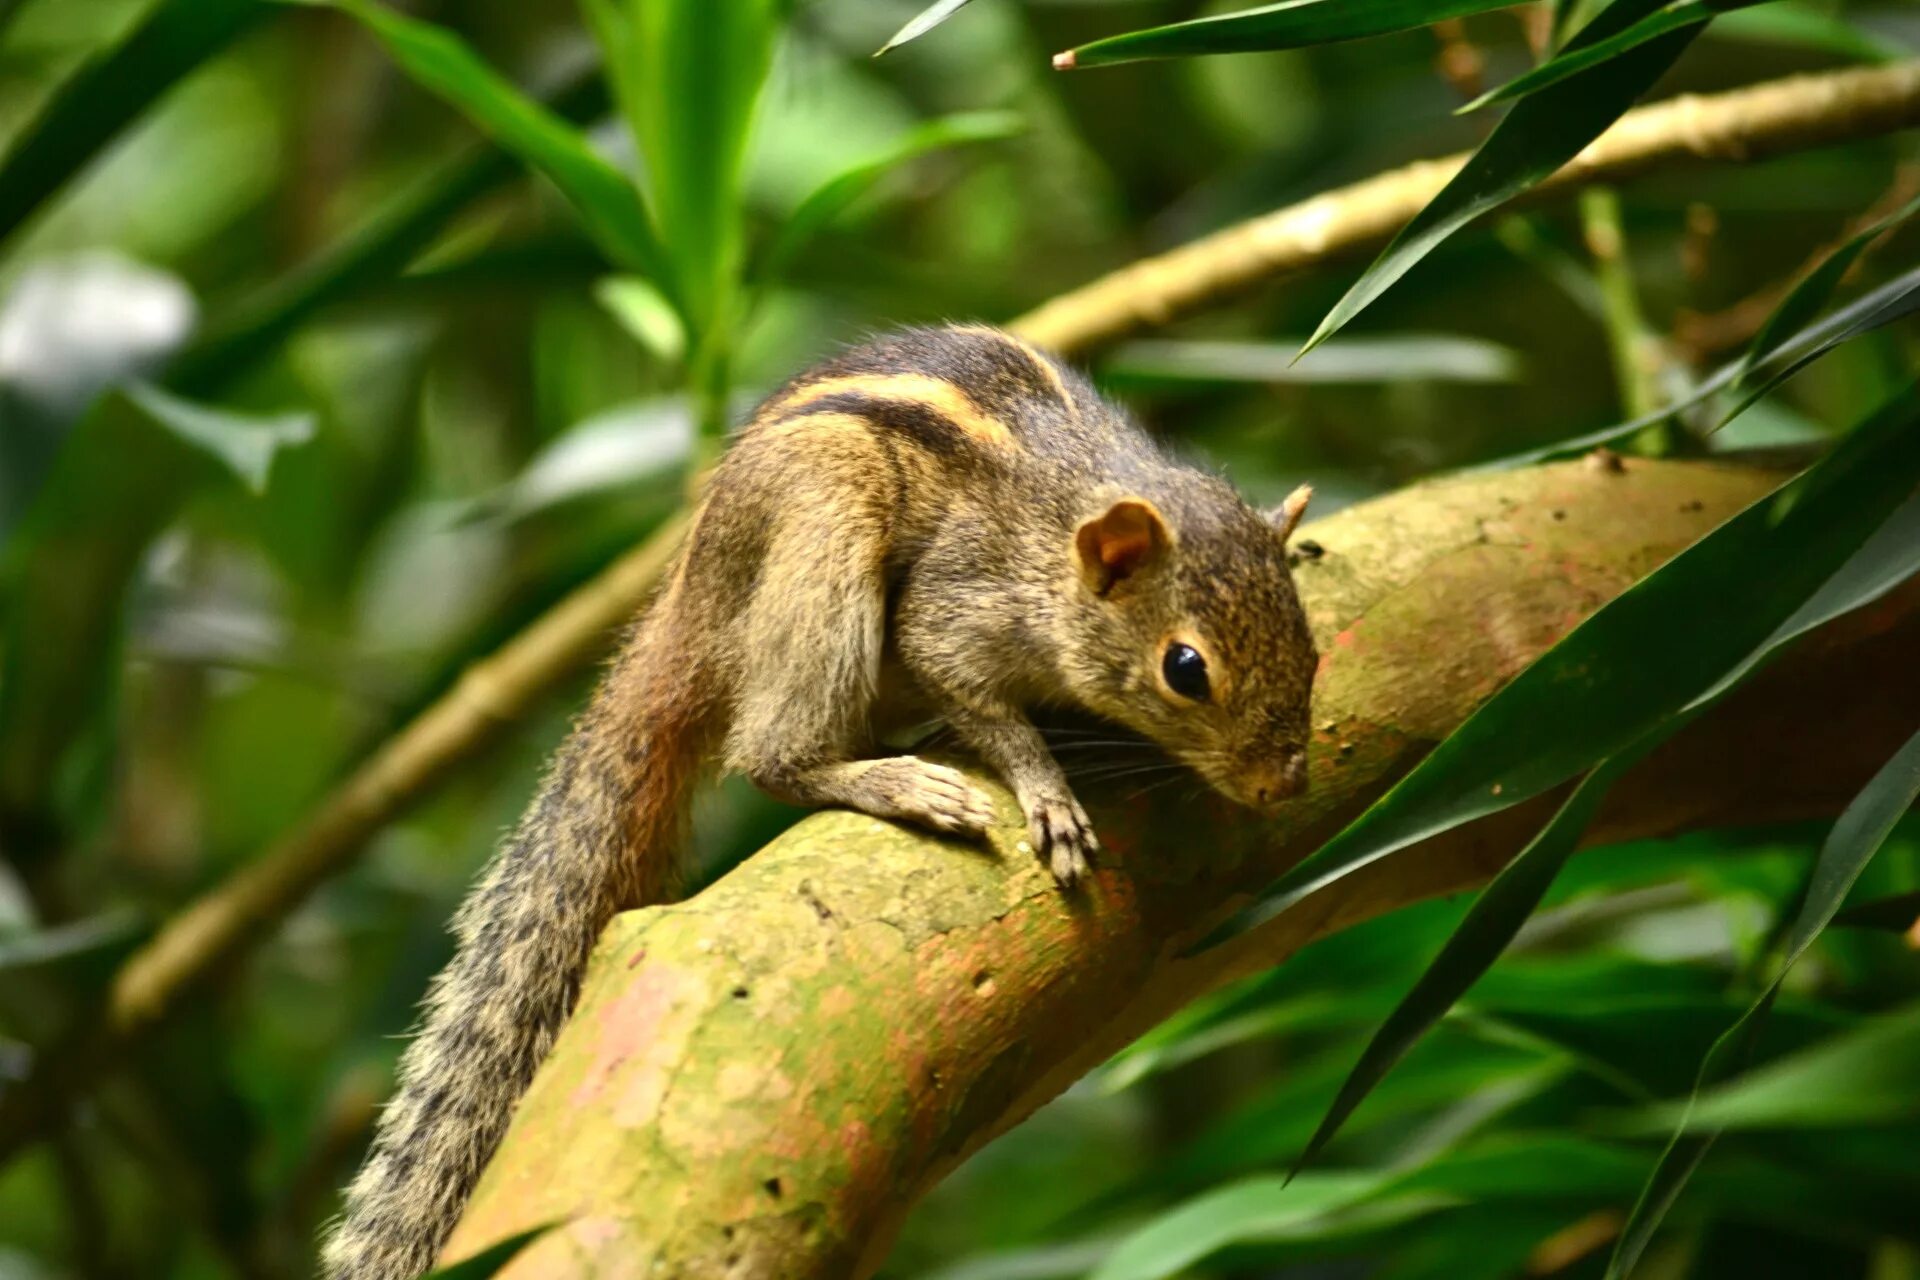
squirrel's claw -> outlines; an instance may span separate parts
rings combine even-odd
[[[1064,886],[1070,886],[1089,873],[1093,856],[1099,847],[1090,819],[1076,799],[1070,793],[1036,799],[1028,808],[1029,831],[1036,852],[1048,865],[1056,879]]]

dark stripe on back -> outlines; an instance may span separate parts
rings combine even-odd
[[[843,392],[808,401],[782,413],[772,421],[777,424],[819,414],[848,414],[862,418],[888,431],[908,437],[931,452],[945,456],[968,449],[970,441],[965,431],[944,414],[918,401],[876,396],[860,392]]]

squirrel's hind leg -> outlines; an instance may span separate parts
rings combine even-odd
[[[732,726],[726,746],[726,762],[776,799],[803,806],[842,806],[952,834],[981,835],[996,821],[991,799],[960,771],[912,756],[875,757],[872,727],[886,628],[885,562],[887,521],[876,497],[854,489],[780,513],[754,595],[740,622],[739,667]]]

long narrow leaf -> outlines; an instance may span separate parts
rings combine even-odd
[[[1733,408],[1720,414],[1714,427],[1724,427],[1748,407],[1818,359],[1845,343],[1920,311],[1920,267],[1890,281],[1789,338],[1781,339],[1771,355],[1757,361],[1748,373],[1742,397]],[[1479,465],[1472,470],[1495,470],[1527,465],[1619,443],[1681,411],[1703,403],[1733,387],[1747,358],[1744,353],[1698,383],[1689,395],[1650,414]]]
[[[1075,69],[1150,59],[1285,49],[1366,37],[1422,27],[1440,21],[1508,6],[1509,0],[1284,0],[1280,3],[1106,37],[1058,55],[1053,62],[1058,69]]]
[[[608,54],[626,64],[614,78],[623,87],[629,121],[646,160],[651,203],[681,287],[681,305],[695,341],[732,323],[731,307],[740,276],[744,230],[741,179],[749,132],[767,77],[781,21],[776,0],[624,0],[627,23],[625,44]]]
[[[1456,230],[1555,173],[1625,113],[1678,59],[1698,33],[1697,25],[1669,32],[1538,91],[1519,101],[1441,192],[1409,222],[1322,321],[1303,351],[1336,333]],[[1568,45],[1572,51],[1609,39],[1656,7],[1657,0],[1616,0]]]
[[[1370,1040],[1296,1162],[1294,1173],[1313,1159],[1382,1078],[1493,964],[1534,910],[1572,852],[1612,783],[1646,748],[1608,760],[1588,775],[1523,851],[1483,891],[1433,963]]]
[[[1540,794],[1615,754],[1681,710],[1764,643],[1781,643],[1780,629],[1909,497],[1920,476],[1920,392],[1910,386],[1840,443],[1797,484],[1792,504],[1763,498],[1610,602],[1500,690],[1393,789],[1215,935],[1214,942],[1260,923],[1332,881],[1420,840]],[[1532,727],[1551,724],[1556,732],[1545,738]]]
[[[160,96],[276,8],[265,0],[163,0],[117,48],[92,62],[67,83],[0,162],[0,245],[5,243],[49,199]]]
[[[1512,100],[1543,89],[1668,33],[1710,21],[1724,5],[1711,5],[1705,0],[1675,0],[1623,30],[1609,37],[1566,52],[1500,86],[1493,89],[1457,109],[1456,114],[1466,114],[1492,104]],[[1746,0],[1755,4],[1763,0]]]
[[[1740,360],[1734,376],[1734,386],[1745,393],[1756,368],[1822,311],[1849,270],[1873,242],[1920,212],[1919,196],[1847,239],[1801,279],[1777,305],[1750,342]]]
[[[1772,981],[1733,1025],[1716,1040],[1701,1067],[1693,1095],[1684,1103],[1674,1134],[1630,1215],[1608,1269],[1609,1280],[1628,1275],[1719,1130],[1711,1121],[1698,1132],[1693,1114],[1703,1090],[1741,1070],[1786,976],[1839,911],[1847,895],[1900,818],[1920,799],[1920,733],[1916,733],[1849,804],[1822,845],[1804,901],[1788,934],[1783,955]]]
[[[507,150],[550,180],[579,214],[590,236],[618,265],[646,274],[672,296],[676,286],[653,224],[635,187],[615,168],[596,153],[578,130],[499,76],[449,31],[402,15],[370,0],[325,0],[328,4],[355,17],[375,36],[407,75],[454,106]]]
[[[964,7],[971,0],[936,0],[900,28],[873,56],[878,57],[917,38],[943,22]]]
[[[1299,1161],[1304,1166],[1378,1081],[1491,966],[1534,911],[1576,845],[1603,791],[1619,774],[1725,694],[1775,652],[1822,624],[1874,600],[1920,571],[1920,495],[1912,496],[1813,596],[1755,650],[1706,692],[1626,751],[1596,768],[1535,838],[1484,891],[1424,975],[1375,1034]],[[1816,885],[1830,888],[1833,875],[1824,865],[1815,874]],[[1804,951],[1799,930],[1791,936]]]

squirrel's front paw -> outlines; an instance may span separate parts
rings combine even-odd
[[[1099,847],[1089,818],[1072,793],[1063,793],[1036,798],[1027,807],[1030,835],[1036,852],[1049,866],[1054,876],[1063,885],[1071,885],[1088,873],[1092,857]]]
[[[990,796],[959,770],[908,755],[878,761],[870,768],[866,781],[878,789],[880,803],[873,809],[949,834],[976,836],[984,834],[997,820]]]

